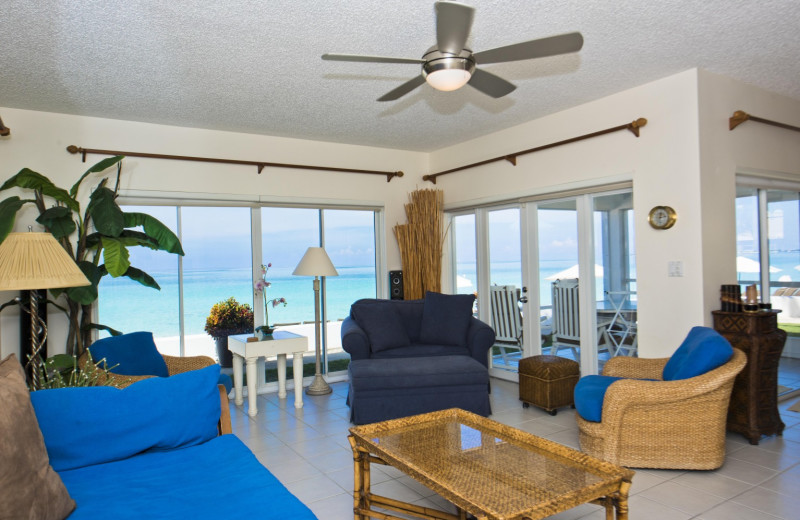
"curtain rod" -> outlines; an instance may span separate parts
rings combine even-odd
[[[403,177],[403,171],[390,172],[382,171],[316,166],[241,160],[158,154],[81,148],[71,144],[66,149],[70,154],[82,154],[82,162],[86,161],[86,154],[112,155],[121,155],[131,157],[137,157],[159,159],[176,160],[256,166],[259,175],[265,167],[272,167],[339,172],[378,175],[386,176],[388,183],[395,177]]]
[[[3,123],[1,117],[0,120],[0,136],[9,136],[11,132],[10,133],[10,128],[6,127]]]
[[[436,185],[436,178],[439,176],[499,161],[505,160],[509,161],[512,165],[516,166],[516,158],[521,155],[527,154],[583,140],[626,129],[632,132],[638,138],[640,134],[639,129],[647,124],[646,118],[639,118],[633,122],[584,135],[552,143],[510,154],[493,158],[463,166],[440,172],[423,176],[423,180],[430,181]]]
[[[800,127],[790,125],[765,119],[748,114],[740,109],[734,112],[733,116],[729,118],[729,130],[733,130],[742,123],[749,120],[766,124],[794,131],[800,131]]]

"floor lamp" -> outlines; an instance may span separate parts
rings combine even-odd
[[[37,297],[34,290],[73,287],[90,285],[89,281],[71,257],[50,233],[29,232],[27,233],[10,233],[0,245],[0,291],[30,290],[30,297],[27,309],[22,308],[31,315],[31,355],[25,366],[30,378],[29,384],[32,390],[38,390],[40,386],[39,376],[42,362],[40,352],[47,336],[46,324],[39,318]]]
[[[321,334],[320,311],[320,276],[339,276],[323,247],[309,247],[298,265],[292,274],[299,276],[314,276],[313,286],[314,290],[315,312],[315,353],[316,361],[315,376],[313,381],[305,392],[310,395],[324,395],[333,392],[322,376],[321,371]]]

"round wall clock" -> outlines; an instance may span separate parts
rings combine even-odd
[[[668,206],[656,206],[649,211],[648,222],[653,228],[662,230],[671,228],[675,223],[677,219],[677,215],[674,209]]]

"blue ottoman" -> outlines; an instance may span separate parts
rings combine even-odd
[[[491,412],[489,397],[489,382],[488,369],[470,356],[456,355],[389,359],[364,359],[352,361],[349,366],[349,390],[348,401],[351,411],[350,421],[356,424],[364,424],[456,407],[487,417]]]

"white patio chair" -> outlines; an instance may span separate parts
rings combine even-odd
[[[578,349],[580,345],[579,295],[579,288],[578,279],[565,279],[552,282],[552,324],[553,330],[551,355],[558,355],[558,350],[565,348],[570,348],[576,361],[579,361]],[[608,336],[608,327],[612,320],[604,320],[597,321],[597,331],[598,341],[602,340],[607,348],[613,344]]]
[[[508,365],[508,354],[507,347],[512,347],[521,352],[523,330],[520,310],[518,303],[521,291],[513,285],[490,286],[491,315],[492,323],[496,335],[495,344],[500,350],[504,365]]]

